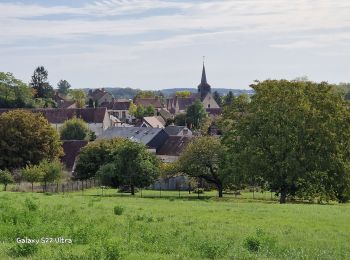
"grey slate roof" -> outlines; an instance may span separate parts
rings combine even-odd
[[[160,128],[135,127],[111,127],[106,130],[102,135],[97,138],[100,139],[110,139],[118,137],[124,137],[136,142],[140,142],[152,149],[157,149],[167,140],[168,136],[164,130]]]
[[[186,126],[174,126],[170,125],[164,128],[164,129],[166,133],[170,136],[175,136],[179,134]]]

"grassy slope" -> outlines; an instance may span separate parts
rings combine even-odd
[[[280,205],[275,202],[252,202],[247,199],[231,199],[220,201],[216,199],[198,200],[178,199],[176,192],[162,194],[175,197],[167,198],[133,198],[129,196],[115,197],[100,197],[97,190],[89,190],[82,196],[82,192],[65,195],[52,195],[21,193],[0,192],[0,241],[0,259],[6,259],[19,254],[20,250],[27,251],[33,248],[22,248],[14,243],[17,237],[39,238],[44,237],[64,237],[73,239],[73,245],[61,244],[40,245],[34,248],[33,259],[101,259],[108,256],[112,259],[119,255],[123,259],[201,259],[206,258],[233,259],[350,259],[350,221],[350,205],[316,205],[294,204]],[[260,247],[258,252],[249,251],[245,245],[248,239],[254,249],[254,241],[259,241]],[[114,215],[114,206],[121,206],[125,209],[121,216]],[[157,192],[144,192],[144,194],[157,196]],[[107,194],[112,195],[114,191],[109,190]]]

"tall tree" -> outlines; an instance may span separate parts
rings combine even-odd
[[[149,152],[143,144],[133,142],[127,139],[125,139],[121,142],[119,147],[115,147],[112,151],[112,158],[110,162],[102,166],[99,170],[99,174],[102,183],[113,187],[128,186],[130,187],[131,193],[133,196],[135,193],[135,187],[141,188],[146,187],[153,183],[159,174],[159,162],[156,156]]]
[[[191,177],[201,178],[207,181],[207,182],[215,185],[218,191],[219,197],[223,197],[223,189],[230,184],[232,179],[228,172],[224,170],[224,166],[226,153],[225,148],[220,142],[219,138],[208,136],[196,138],[187,146],[185,150],[180,156],[176,167],[179,171],[184,173]]]
[[[59,128],[61,139],[64,140],[83,140],[89,135],[90,131],[86,122],[83,120],[79,118],[71,118],[73,119],[66,120],[63,125]]]
[[[30,84],[35,91],[35,97],[38,98],[53,98],[54,94],[54,91],[51,85],[49,84],[48,79],[48,71],[42,66],[38,66],[35,70],[33,74],[32,79]]]
[[[323,82],[319,84],[307,81],[266,80],[255,84],[251,86],[256,92],[252,99],[244,116],[240,117],[230,131],[225,132],[224,144],[229,147],[230,153],[236,161],[240,162],[240,170],[244,172],[247,179],[256,180],[260,178],[267,182],[271,190],[280,195],[280,203],[285,203],[287,197],[296,195],[303,198],[318,198],[335,199],[341,202],[348,201],[350,193],[350,177],[349,173],[350,159],[350,113],[346,103],[339,94],[335,93],[331,85]]]
[[[234,100],[234,96],[232,91],[229,91],[228,93],[224,98],[225,105],[229,105],[232,104],[233,100]]]
[[[70,83],[68,81],[64,80],[60,80],[57,85],[58,87],[58,93],[59,93],[66,96],[66,94],[67,96],[71,87]]]
[[[207,114],[204,108],[202,103],[198,100],[196,100],[193,104],[187,107],[186,112],[186,117],[187,123],[190,123],[192,127],[192,128],[197,129],[199,128],[203,119],[207,117]]]
[[[188,97],[192,94],[191,93],[190,91],[178,91],[174,94],[178,97],[187,98]]]
[[[10,73],[0,72],[0,108],[16,108],[33,107],[33,92],[31,88],[27,85],[21,81],[17,79]]]
[[[44,175],[42,167],[41,167],[38,165],[28,165],[22,169],[21,172],[21,176],[23,180],[28,182],[31,183],[32,193],[34,190],[34,183],[39,182],[43,179],[43,175]]]
[[[221,107],[222,105],[222,99],[218,91],[214,91],[213,95],[214,99],[219,106]]]
[[[70,94],[72,98],[75,102],[78,108],[83,108],[86,102],[86,94],[83,90],[73,89],[75,90],[70,90],[69,93]]]
[[[20,168],[28,164],[36,164],[45,159],[51,160],[62,155],[63,153],[58,133],[40,113],[34,113],[23,110],[13,110],[0,115],[0,169],[9,169]]]

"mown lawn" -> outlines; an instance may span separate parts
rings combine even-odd
[[[107,190],[104,197],[100,196],[101,190],[96,189],[73,193],[48,195],[37,193],[22,193],[0,192],[0,247],[0,259],[20,258],[25,259],[185,259],[350,259],[350,205],[327,205],[293,204],[280,205],[275,201],[269,201],[270,194],[256,194],[260,200],[252,200],[252,194],[243,194],[241,199],[232,197],[221,199],[208,196],[216,193],[206,193],[198,200],[195,193],[188,199],[186,192],[182,192],[179,199],[178,192],[162,192],[162,199],[158,191],[143,191],[143,195],[149,198],[132,197],[128,195],[117,196],[115,190]],[[62,237],[73,240],[72,244],[16,244],[16,238],[26,238],[34,239]]]

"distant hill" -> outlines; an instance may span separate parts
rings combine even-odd
[[[253,90],[237,89],[218,88],[212,88],[212,92],[217,91],[221,96],[225,95],[230,91],[232,91],[235,96],[240,95],[245,93],[246,94],[251,95],[255,92]],[[174,88],[170,89],[165,89],[159,90],[166,96],[170,96],[174,94],[178,91],[189,91],[193,93],[196,93],[198,90],[195,88]]]
[[[117,98],[132,99],[136,96],[137,92],[141,90],[139,89],[128,88],[110,87],[106,87],[105,90],[109,92],[115,97]],[[245,93],[249,95],[251,95],[255,92],[252,90],[238,89],[216,88],[212,88],[212,92],[217,91],[221,96],[225,95],[230,91],[232,91],[235,96],[240,95]],[[161,92],[167,97],[174,95],[177,91],[189,91],[193,93],[194,93],[198,92],[196,88],[173,88],[169,89],[155,90],[155,92],[161,91],[159,92]],[[82,89],[87,93],[88,93],[89,89]]]

